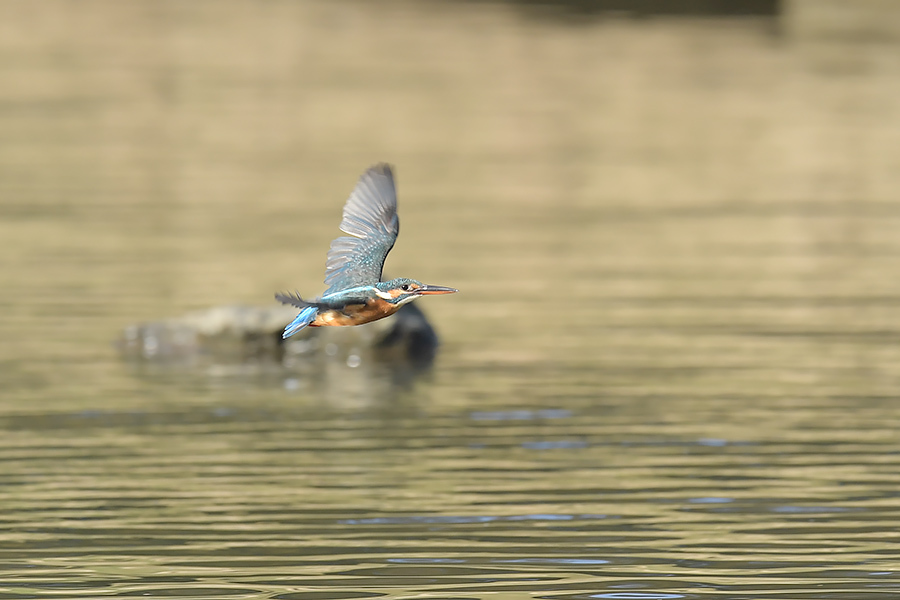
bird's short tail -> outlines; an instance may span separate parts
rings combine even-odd
[[[283,333],[283,339],[286,339],[292,335],[303,329],[313,321],[315,320],[318,310],[315,306],[310,306],[303,309],[297,316],[285,329]]]

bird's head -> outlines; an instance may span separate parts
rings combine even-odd
[[[457,292],[458,290],[452,288],[440,286],[424,284],[416,280],[407,278],[397,278],[392,280],[376,283],[375,286],[377,295],[391,304],[400,305],[413,300],[420,296],[427,295],[448,294]]]

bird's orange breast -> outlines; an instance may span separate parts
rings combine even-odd
[[[314,327],[327,326],[354,326],[374,321],[389,316],[398,310],[399,306],[387,302],[379,298],[367,300],[366,304],[360,304],[348,305],[341,309],[319,310],[315,320],[309,325]]]

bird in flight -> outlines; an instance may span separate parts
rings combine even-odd
[[[424,295],[449,294],[459,291],[452,288],[425,284],[413,279],[401,278],[381,281],[383,265],[398,236],[399,224],[395,184],[391,165],[382,163],[371,167],[362,175],[344,207],[340,229],[349,235],[336,238],[331,244],[326,261],[325,283],[330,286],[320,298],[313,300],[303,300],[298,294],[280,293],[275,295],[276,300],[301,309],[299,315],[284,329],[283,338],[287,338],[308,326],[348,326],[364,324],[392,315],[404,304]]]

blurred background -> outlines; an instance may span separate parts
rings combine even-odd
[[[389,597],[696,598],[886,598],[898,593],[897,523],[900,356],[900,5],[892,0],[451,1],[367,0],[66,1],[0,2],[0,460],[4,464],[0,561],[8,597],[127,595],[306,598]],[[325,254],[338,229],[343,202],[366,167],[382,160],[396,165],[402,232],[385,272],[461,289],[458,295],[419,301],[442,342],[432,368],[395,386],[345,363],[321,387],[276,362],[250,373],[214,362],[150,370],[121,359],[116,344],[128,327],[222,306],[269,307],[276,290],[321,294]]]

